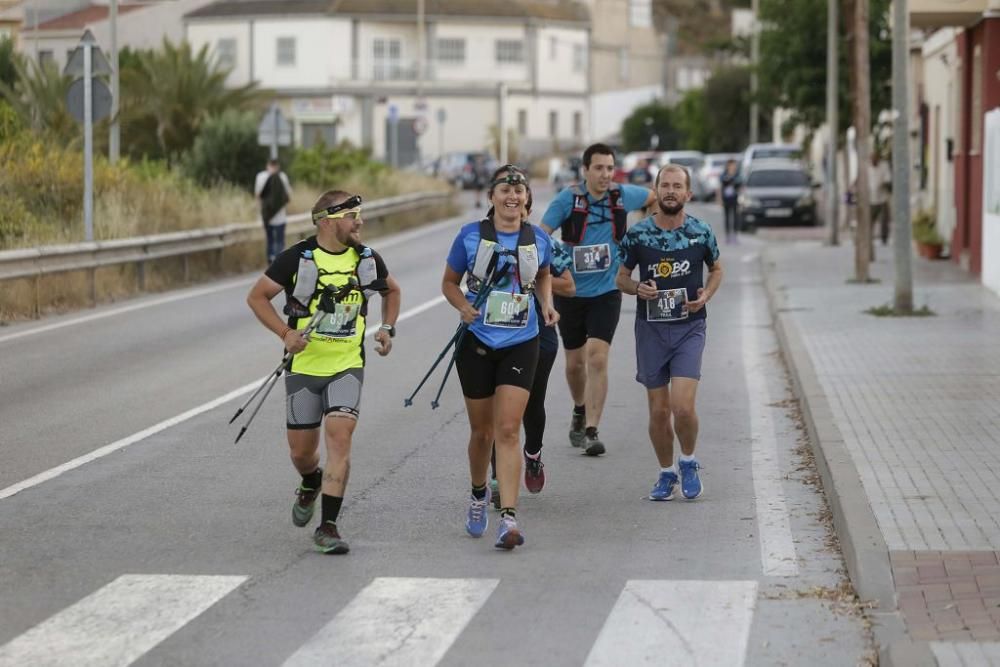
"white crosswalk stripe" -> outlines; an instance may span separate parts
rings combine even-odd
[[[688,581],[630,580],[626,584],[595,642],[585,663],[586,667],[679,664],[707,667],[737,667],[744,664],[746,649],[757,596],[757,581]]]
[[[31,629],[0,648],[0,665],[7,667],[30,665],[34,667],[62,665],[105,667],[129,665],[203,612],[246,580],[243,576],[123,575],[82,600]]]
[[[386,667],[397,665],[435,665],[494,591],[500,581],[492,579],[377,578],[364,589],[329,623],[284,663],[286,667],[327,664],[331,656],[336,656],[336,665],[344,667],[375,665]]]

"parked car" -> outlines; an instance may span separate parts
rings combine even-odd
[[[812,225],[817,223],[816,206],[813,191],[819,185],[813,183],[807,170],[799,163],[793,160],[757,160],[743,179],[743,188],[738,201],[738,212],[743,230],[751,230],[758,226],[768,224],[789,224]]]
[[[653,181],[643,176],[635,172],[645,163],[647,164],[647,169],[658,162],[661,152],[657,151],[637,151],[626,154],[617,161],[613,178],[614,182],[625,183],[630,183],[642,185],[647,185]],[[655,171],[651,176],[655,179]]]
[[[700,173],[700,177],[707,190],[712,193],[713,198],[719,190],[720,184],[719,178],[724,171],[726,163],[730,160],[735,160],[738,165],[742,157],[742,153],[713,153],[705,155],[705,161]]]
[[[560,168],[556,170],[552,177],[552,183],[557,193],[566,187],[570,187],[577,183],[582,182],[583,178],[582,171],[582,158],[578,156],[571,156],[562,160]]]
[[[485,152],[449,152],[441,156],[436,164],[435,173],[437,177],[447,181],[459,188],[466,189],[474,189],[478,187],[484,187],[490,175],[498,166],[497,160]]]
[[[660,154],[656,162],[650,165],[650,172],[654,178],[661,167],[669,163],[676,164],[686,167],[689,173],[694,201],[706,201],[714,198],[714,192],[709,190],[704,183],[700,175],[705,159],[704,154],[699,151],[667,151]]]
[[[757,160],[774,159],[801,160],[803,155],[801,146],[793,144],[765,143],[755,143],[750,145],[744,150],[739,172],[744,175],[747,174],[753,162]]]

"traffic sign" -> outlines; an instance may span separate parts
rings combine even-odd
[[[443,108],[439,108],[436,113],[436,118],[438,123],[441,124],[445,123],[447,116],[446,110]]]
[[[109,116],[111,111],[112,96],[109,87],[100,79],[91,79],[92,93],[92,121],[96,122]],[[72,82],[67,90],[66,101],[69,111],[78,122],[85,122],[85,108],[84,104],[85,88],[85,79],[81,78]]]
[[[70,54],[63,72],[65,75],[75,78],[84,76],[84,49],[88,47],[92,48],[91,76],[98,76],[110,75],[112,70],[105,56],[98,46],[96,40],[89,29],[85,32],[78,45]]]
[[[398,122],[399,118],[399,111],[398,106],[394,104],[390,104],[387,111],[388,113],[388,118],[389,122],[394,123]]]
[[[290,123],[283,115],[277,104],[273,104],[265,114],[258,127],[258,144],[262,146],[288,146],[292,144],[292,128]]]

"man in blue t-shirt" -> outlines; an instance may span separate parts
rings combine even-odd
[[[561,190],[544,214],[541,226],[548,233],[561,228],[562,240],[570,246],[573,261],[570,267],[576,287],[576,296],[571,298],[555,297],[555,305],[560,314],[559,328],[566,356],[566,377],[574,403],[569,442],[591,456],[599,456],[607,450],[597,433],[607,394],[607,366],[609,350],[620,314],[621,294],[614,283],[619,264],[618,245],[625,233],[627,213],[653,205],[655,194],[645,187],[612,183],[615,161],[614,151],[606,145],[598,143],[590,146],[583,153],[583,184]]]
[[[691,197],[689,172],[680,165],[668,164],[661,169],[656,180],[656,192],[659,199],[657,213],[632,226],[621,243],[622,260],[616,283],[623,293],[638,296],[635,324],[637,380],[647,388],[649,411],[649,435],[661,469],[658,479],[648,497],[652,500],[672,500],[678,480],[685,499],[696,499],[702,492],[698,463],[694,456],[698,427],[695,398],[700,377],[706,327],[706,304],[719,288],[723,275],[716,239],[710,226],[684,213],[684,205]],[[680,445],[680,481],[674,465],[673,439],[675,432]],[[639,267],[639,281],[630,276]],[[706,266],[708,270],[707,283],[703,277]]]

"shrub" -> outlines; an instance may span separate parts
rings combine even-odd
[[[367,149],[357,148],[346,141],[335,147],[328,147],[321,143],[313,147],[297,150],[288,170],[293,186],[297,181],[323,189],[327,188],[343,180],[348,174],[357,178],[378,181],[389,170],[386,166],[372,160]]]
[[[252,191],[255,174],[265,165],[268,155],[268,149],[257,144],[257,121],[254,113],[228,110],[211,118],[203,125],[191,149],[183,163],[184,172],[197,183],[208,187],[223,183],[227,183]]]
[[[912,234],[915,241],[929,245],[944,245],[944,240],[936,229],[936,221],[931,211],[927,210],[921,210],[913,217],[912,224]]]

